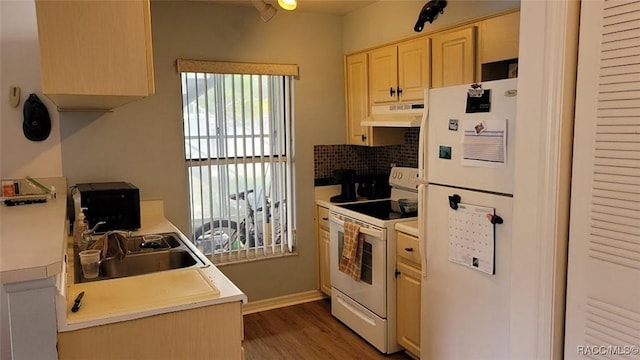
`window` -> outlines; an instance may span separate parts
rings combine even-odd
[[[189,199],[191,226],[191,241],[217,264],[284,255],[293,251],[294,240],[292,148],[292,102],[293,76],[286,71],[284,75],[275,73],[282,69],[277,65],[242,64],[178,60],[178,69],[181,74],[186,167],[189,185]],[[292,66],[282,65],[288,69]]]

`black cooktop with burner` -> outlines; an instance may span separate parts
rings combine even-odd
[[[399,211],[399,207],[397,201],[391,200],[380,200],[382,201],[362,202],[345,204],[337,205],[337,206],[379,219],[384,220],[391,220],[403,218],[408,218],[417,216],[417,213],[410,213],[404,214]]]

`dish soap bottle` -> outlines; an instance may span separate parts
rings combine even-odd
[[[88,208],[82,207],[77,215],[76,219],[73,226],[73,235],[74,245],[78,247],[82,251],[85,244],[84,245],[83,237],[83,233],[88,230],[88,223],[85,217],[84,211]]]

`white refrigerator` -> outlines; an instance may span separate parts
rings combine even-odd
[[[509,359],[509,340],[511,237],[514,163],[513,159],[517,89],[517,78],[480,83],[481,87],[467,85],[433,89],[428,92],[428,113],[423,120],[420,136],[420,163],[422,183],[419,187],[419,233],[423,275],[421,286],[421,359]]]

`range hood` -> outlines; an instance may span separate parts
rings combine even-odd
[[[402,104],[384,105],[373,106],[371,110],[371,115],[361,121],[361,126],[388,127],[420,127],[423,115],[425,114],[425,105],[422,103],[400,103]]]

